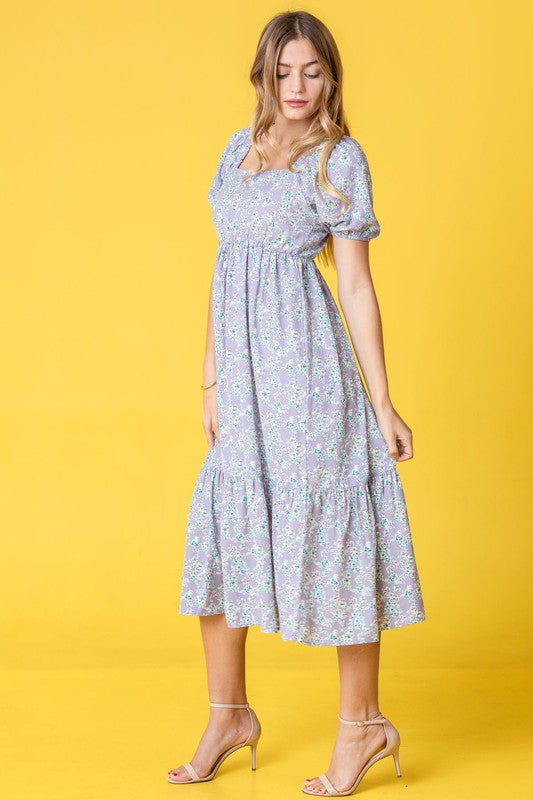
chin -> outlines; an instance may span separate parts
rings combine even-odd
[[[313,116],[314,111],[309,109],[307,105],[299,109],[295,108],[291,108],[284,105],[282,111],[283,116],[288,119],[294,120],[295,119],[303,119]]]

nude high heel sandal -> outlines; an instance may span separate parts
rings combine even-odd
[[[389,755],[393,755],[397,776],[401,777],[399,758],[399,752],[400,736],[398,731],[387,718],[380,714],[372,719],[356,721],[345,720],[339,714],[338,719],[343,723],[354,726],[358,726],[383,724],[386,736],[386,742],[384,748],[375,754],[365,763],[356,777],[354,782],[349,788],[344,791],[337,791],[325,773],[319,776],[327,792],[318,792],[301,787],[304,793],[320,796],[345,796],[353,793],[364,775],[373,764]]]
[[[183,766],[190,776],[191,780],[175,780],[172,776],[178,774],[176,770],[168,772],[168,781],[175,784],[200,782],[212,780],[215,776],[222,762],[233,752],[243,747],[250,746],[251,750],[251,766],[252,770],[256,770],[256,754],[257,744],[261,735],[262,729],[256,714],[250,707],[248,703],[242,704],[235,704],[215,703],[211,702],[210,705],[214,707],[235,708],[247,708],[250,717],[251,725],[250,732],[246,740],[227,749],[220,754],[215,761],[209,774],[203,777],[200,777],[190,762],[185,763]]]

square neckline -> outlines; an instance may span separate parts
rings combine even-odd
[[[242,143],[248,145],[246,152],[242,157],[236,161],[234,165],[236,170],[245,174],[250,173],[257,175],[273,172],[285,172],[293,175],[298,174],[287,168],[270,168],[265,170],[261,170],[257,172],[251,169],[242,169],[240,166],[247,156],[252,148],[252,142],[249,133],[251,129],[251,125],[245,128],[246,136]],[[312,155],[318,151],[316,150],[301,156],[297,160],[293,162],[293,166],[294,166],[304,159]]]

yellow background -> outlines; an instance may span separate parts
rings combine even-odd
[[[202,426],[201,376],[209,287],[217,244],[206,194],[222,148],[233,131],[249,124],[256,97],[247,78],[261,29],[272,15],[300,5],[229,3],[56,2],[2,3],[0,14],[1,148],[1,492],[2,524],[1,626],[6,797],[77,798],[153,798],[184,790],[166,784],[166,770],[191,758],[208,715],[199,621],[177,614],[188,503],[207,445]],[[388,759],[363,779],[368,789],[388,797],[408,784],[411,797],[496,797],[505,778],[515,797],[527,796],[525,721],[532,662],[530,349],[531,202],[530,3],[316,2],[302,6],[326,22],[338,42],[345,70],[345,106],[352,136],[365,148],[373,177],[375,210],[383,231],[370,247],[372,271],[382,313],[390,394],[396,409],[414,432],[415,458],[400,465],[428,619],[382,635],[381,707],[404,736],[401,785]],[[248,751],[231,758],[202,794],[299,797],[302,779],[327,769],[337,718],[336,650],[289,643],[251,627],[248,640],[249,698],[265,726],[256,773],[249,772]],[[335,295],[334,272],[324,273]]]

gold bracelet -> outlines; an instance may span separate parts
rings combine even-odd
[[[210,388],[216,384],[217,382],[217,380],[216,379],[213,383],[208,386],[203,386],[202,384],[201,388],[205,390],[206,389]]]

